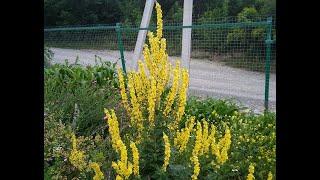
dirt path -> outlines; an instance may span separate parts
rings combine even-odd
[[[190,63],[190,84],[189,93],[196,96],[207,97],[232,98],[241,104],[252,109],[257,113],[261,113],[264,108],[264,89],[265,77],[264,73],[254,72],[243,70],[238,68],[234,68],[222,65],[220,63],[214,62],[204,59],[192,59]],[[79,63],[85,65],[95,65],[95,55],[100,56],[103,60],[107,60],[113,62],[118,62],[117,64],[121,66],[119,51],[114,50],[80,50],[68,49],[52,48],[54,55],[53,63],[64,63],[66,58],[70,63],[74,63],[77,56],[79,57]],[[271,74],[270,79],[269,106],[270,110],[275,112],[276,98],[276,78],[275,74]],[[133,64],[130,60],[133,55],[133,52],[125,51],[126,66],[129,70],[133,68]],[[170,60],[178,59],[178,57],[169,57]]]

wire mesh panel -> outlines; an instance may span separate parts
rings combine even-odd
[[[167,50],[170,60],[180,59],[181,55],[182,39],[182,32],[183,28],[192,28],[190,75],[190,94],[200,96],[204,96],[228,98],[234,98],[245,105],[258,110],[263,111],[265,97],[267,53],[268,52],[270,56],[270,68],[269,95],[268,97],[270,110],[274,110],[275,106],[275,86],[276,60],[275,41],[270,46],[270,51],[267,51],[267,42],[268,28],[272,24],[271,31],[271,40],[275,40],[275,20],[271,24],[266,17],[255,17],[252,19],[240,19],[236,17],[228,17],[209,21],[201,19],[193,22],[193,25],[189,27],[183,27],[181,22],[164,22],[163,34],[167,41]],[[139,30],[141,30],[138,25],[121,24],[121,26],[105,26],[105,25],[81,27],[64,27],[45,29],[44,35],[45,39],[45,46],[49,47],[53,50],[55,59],[59,61],[66,59],[72,60],[79,56],[79,61],[85,64],[94,64],[95,54],[108,61],[117,62],[121,66],[118,38],[122,43],[126,69],[133,69],[135,64],[132,60],[135,46]],[[155,24],[151,24],[148,28],[144,29],[155,31]]]
[[[121,28],[122,35],[122,39],[124,46],[124,54],[126,62],[126,67],[127,65],[128,69],[133,69],[134,65],[134,63],[132,60],[135,47],[139,30],[142,31],[152,31],[154,32],[156,28],[155,24],[150,24],[149,27],[141,29],[139,26],[135,25],[130,25],[126,24],[128,25],[123,25]],[[182,25],[177,23],[172,24],[166,23],[167,28],[166,26],[165,28],[164,26],[163,35],[167,40],[167,53],[172,57],[178,58],[178,56],[181,56],[181,45],[182,29]],[[146,38],[146,42],[144,43],[148,43],[148,38]]]
[[[87,65],[91,64],[95,64],[99,57],[104,59],[108,59],[114,61],[118,61],[118,49],[117,38],[116,33],[113,26],[89,26],[85,27],[64,27],[45,29],[44,32],[44,46],[50,47],[54,54],[54,58],[55,62],[63,62],[67,60],[72,63],[78,59],[79,63]]]
[[[133,61],[131,60],[133,59],[135,46],[139,31],[139,27],[137,25],[127,24],[122,26],[121,27],[121,38],[123,45],[125,64],[127,69],[130,70],[134,70],[135,65]]]
[[[169,22],[171,23],[167,23],[167,24],[163,31],[164,33],[164,38],[166,38],[167,44],[167,51],[169,56],[176,57],[180,60],[182,48],[182,29],[183,31],[182,24],[180,23]]]
[[[45,46],[54,47],[64,48],[81,49],[112,49],[117,50],[117,41],[115,32],[113,28],[101,26],[102,27],[96,26],[98,27],[82,27],[60,28],[46,29],[44,32]]]
[[[252,22],[248,21],[242,22],[234,18],[224,18],[210,24],[199,24],[196,22],[192,32],[192,46],[190,70],[190,88],[191,94],[205,96],[212,96],[222,98],[231,98],[236,100],[243,104],[261,112],[264,108],[265,94],[266,47],[267,28],[268,26],[267,19],[260,18],[259,21]],[[275,58],[275,45],[271,45],[271,60],[270,67],[271,73],[269,85],[270,92],[268,97],[270,109],[275,110]]]

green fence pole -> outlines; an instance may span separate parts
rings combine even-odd
[[[271,40],[272,32],[272,17],[269,17],[267,20],[268,24],[267,29],[267,35],[265,43],[266,45],[266,54],[265,71],[265,101],[264,103],[265,107],[265,111],[268,111],[269,97],[269,86],[270,74],[270,70],[271,52],[271,48],[272,38]]]
[[[126,74],[126,69],[124,55],[124,50],[122,38],[122,34],[121,27],[120,23],[116,23],[116,30],[117,34],[118,46],[120,53],[121,60],[122,66],[122,68],[125,74]]]

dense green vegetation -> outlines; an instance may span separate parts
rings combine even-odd
[[[140,23],[144,6],[146,0],[44,0],[44,22],[45,26],[74,25],[101,24],[114,24],[118,22],[134,24],[138,24]],[[200,20],[202,21],[208,18],[218,18],[230,16],[237,16],[242,13],[252,13],[259,16],[266,16],[275,15],[276,11],[276,0],[214,0],[216,1],[208,0],[194,0],[194,7],[193,11],[194,21]],[[164,21],[169,21],[182,22],[182,16],[183,0],[178,0],[174,1],[170,0],[157,0],[162,5]],[[153,20],[155,20],[155,16],[153,16]]]
[[[45,97],[44,99],[45,103],[45,111],[52,112],[59,111],[61,116],[62,123],[73,123],[77,132],[81,134],[89,135],[93,132],[99,130],[104,124],[102,120],[103,118],[103,108],[114,106],[118,103],[118,99],[119,97],[117,91],[118,84],[115,78],[115,65],[108,62],[91,67],[84,67],[74,64],[67,64],[65,65],[55,64],[45,69],[45,85],[44,89]]]
[[[185,107],[186,96],[180,94],[178,100],[173,93],[173,104],[168,106],[172,114],[184,113],[176,127],[172,129],[168,123],[174,116],[163,115],[161,107],[173,88],[170,83],[165,86],[165,92],[157,99],[154,80],[141,80],[139,73],[122,77],[121,71],[117,74],[115,64],[108,62],[102,63],[96,56],[96,65],[84,67],[78,64],[50,64],[53,54],[49,49],[45,47],[44,56],[45,64],[44,85],[45,130],[44,139],[44,171],[45,179],[113,179],[123,177],[127,179],[189,179],[190,177],[202,179],[266,179],[270,180],[276,176],[276,153],[275,114],[267,112],[257,115],[247,111],[242,111],[240,107],[231,101],[219,100],[210,98],[203,100],[189,96]],[[59,25],[124,22],[128,24],[139,22],[144,1],[124,0],[118,1],[114,0],[104,1],[45,0],[45,6],[47,25]],[[218,17],[236,16],[236,22],[253,22],[261,15],[266,15],[274,13],[269,1],[258,0],[252,1],[200,1],[195,1],[195,12],[200,23],[204,23],[208,20]],[[236,28],[231,31],[217,30],[195,32],[199,38],[213,43],[203,49],[207,51],[236,54],[244,50],[239,44],[249,41],[254,44],[263,40],[264,30],[259,28],[243,29]],[[161,1],[164,10],[165,20],[179,20],[182,14],[181,1],[167,1]],[[183,153],[177,147],[177,141],[183,141],[188,145]],[[179,90],[186,90],[188,78],[183,78]],[[249,44],[247,52],[252,55],[257,48]],[[136,125],[143,123],[141,134],[135,132]],[[212,34],[224,35],[225,42]],[[81,41],[82,37],[77,34],[77,40],[84,43],[89,40]],[[131,142],[129,151],[129,141],[137,138],[136,144]],[[132,165],[128,162],[133,162],[135,174],[132,174]],[[146,86],[143,82],[150,82],[150,89]],[[152,111],[151,107],[158,104],[156,109]],[[115,112],[111,117],[110,113],[112,108]],[[171,139],[164,139],[167,133]],[[127,92],[131,97],[126,100]],[[212,148],[205,150],[208,144]],[[172,84],[179,79],[174,78]],[[71,45],[67,42],[61,45]],[[139,84],[147,89],[140,88]],[[171,50],[170,43],[167,47]],[[149,117],[154,117],[152,122]],[[251,56],[246,55],[244,59]],[[209,135],[209,124],[211,130]],[[149,102],[158,102],[153,104]]]
[[[118,116],[121,126],[121,134],[131,128],[125,128],[130,119],[126,114],[122,105],[120,95],[117,76],[115,72],[115,65],[110,63],[106,63],[95,66],[84,67],[74,64],[59,65],[55,64],[45,69],[45,114],[44,167],[45,179],[70,179],[74,178],[85,179],[92,179],[94,172],[91,170],[80,171],[70,163],[70,155],[72,148],[71,134],[76,134],[78,149],[85,153],[85,159],[89,162],[98,162],[101,166],[100,168],[106,179],[113,179],[115,175],[114,171],[111,167],[111,162],[115,161],[116,155],[112,149],[107,124],[104,118],[103,108],[114,108]],[[276,118],[274,113],[268,113],[261,115],[256,115],[249,112],[241,112],[240,107],[230,101],[211,99],[201,100],[197,98],[190,97],[187,102],[186,109],[186,116],[195,116],[198,121],[204,119],[208,122],[214,124],[220,133],[226,126],[230,127],[232,138],[232,143],[229,152],[229,158],[226,163],[217,168],[213,172],[211,167],[201,166],[200,179],[245,179],[248,174],[248,167],[250,163],[254,164],[255,169],[254,176],[258,179],[266,179],[270,171],[275,179],[276,174],[275,165],[276,158],[275,150],[276,146],[275,141],[275,128]],[[154,173],[153,176],[158,180],[160,175],[165,178],[188,179],[192,173],[191,169],[185,169],[181,172],[181,167],[174,164],[169,164],[167,175]],[[163,157],[161,156],[153,166],[158,170],[162,167]],[[141,162],[140,172],[149,174],[150,169]],[[161,142],[159,148],[163,148]],[[183,126],[184,121],[180,124]]]

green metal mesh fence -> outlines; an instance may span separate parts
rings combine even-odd
[[[91,27],[67,27],[55,28],[45,29],[44,32],[45,41],[44,45],[50,47],[66,48],[77,49],[110,49],[114,50],[118,49],[117,44],[117,38],[115,30],[115,26],[93,26]]]
[[[192,27],[183,27],[182,23],[170,22],[164,21],[164,36],[167,40],[167,51],[171,59],[179,59],[181,55],[182,28],[192,28],[192,42],[190,69],[190,89],[196,94],[225,97],[234,97],[242,103],[249,104],[253,102],[253,106],[266,107],[271,105],[271,109],[275,109],[275,78],[276,68],[275,33],[275,19],[271,19],[266,17],[254,17],[254,19],[240,20],[234,17],[223,18],[207,21],[194,21]],[[120,27],[103,25],[74,27],[63,27],[44,29],[45,46],[52,48],[55,54],[60,60],[71,59],[78,55],[81,61],[87,61],[94,62],[89,58],[94,58],[94,55],[99,55],[104,59],[112,61],[116,61],[120,59],[119,45],[119,41],[123,43],[125,65],[128,67],[133,67],[132,56],[140,26],[127,24]],[[155,30],[155,25],[151,24],[147,29],[152,31]],[[266,71],[270,65],[270,74]],[[120,34],[115,31],[120,30]],[[74,52],[73,56],[70,55]]]

